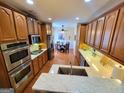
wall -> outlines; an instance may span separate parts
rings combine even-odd
[[[75,44],[76,40],[75,42],[76,29],[77,25],[73,26],[67,26],[69,27],[65,26],[64,29],[67,30],[62,32],[61,29],[62,29],[61,26],[57,27],[58,26],[53,26],[53,30],[54,42],[55,44],[57,41],[61,41],[67,43],[65,42],[70,42],[70,49],[75,49]]]

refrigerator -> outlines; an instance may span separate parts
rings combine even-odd
[[[54,58],[54,48],[53,39],[52,35],[47,35],[47,43],[48,55],[48,60],[50,60]]]

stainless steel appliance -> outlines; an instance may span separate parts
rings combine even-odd
[[[31,59],[30,53],[30,49],[28,45],[28,42],[15,42],[13,43],[1,44],[1,48],[3,52],[4,59],[7,67],[8,72],[9,71],[13,69],[26,61],[30,59]]]
[[[17,93],[21,93],[22,91],[28,83],[33,77],[33,72],[31,60],[31,57],[29,45],[27,41],[20,41],[22,42],[17,41],[17,42],[8,43],[4,44],[1,44],[2,53],[4,58],[5,62],[8,72],[9,78],[13,89],[14,88],[16,92]]]
[[[22,90],[33,77],[33,74],[31,61],[28,61],[26,62],[13,70],[9,72],[9,75],[12,87],[15,88],[17,93],[21,91],[22,91]]]
[[[41,41],[40,35],[29,35],[29,43],[31,44],[40,43]]]
[[[51,35],[47,35],[47,42],[48,54],[48,59],[51,60],[54,56],[54,47],[53,40]]]

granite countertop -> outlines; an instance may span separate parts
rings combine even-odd
[[[86,61],[93,70],[94,68],[95,72],[96,72],[100,75],[99,76],[103,77],[110,78],[112,73],[113,67],[112,66],[108,64],[104,66],[100,63],[100,61],[102,57],[103,56],[98,55],[94,56],[96,57],[92,56],[92,52],[90,50],[84,51],[83,49],[79,49],[80,54],[84,57]]]
[[[33,60],[39,56],[47,50],[48,49],[42,49],[43,51],[35,55],[32,55],[31,53],[31,60]]]
[[[35,83],[32,89],[37,92],[41,91],[50,92],[55,93],[53,92],[60,93],[124,93],[124,86],[121,85],[120,82],[115,79],[111,79],[95,77],[87,77],[79,76],[65,75],[53,74],[49,74],[43,73],[38,79]]]

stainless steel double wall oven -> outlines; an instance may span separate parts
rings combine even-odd
[[[20,42],[16,42],[4,44],[1,44],[1,47],[3,55],[5,62],[8,72],[11,84],[14,89],[15,87],[15,90],[19,92],[20,91],[24,88],[26,84],[30,81],[33,76],[33,71],[31,61],[30,50],[28,42],[24,41]]]

